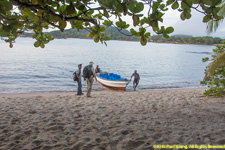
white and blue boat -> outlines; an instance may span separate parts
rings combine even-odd
[[[115,89],[124,91],[126,90],[126,86],[128,85],[130,81],[128,79],[124,78],[123,78],[119,75],[113,73],[109,73],[108,75],[104,73],[99,73],[96,75],[98,82],[107,87],[109,87]]]

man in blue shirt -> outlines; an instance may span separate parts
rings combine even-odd
[[[77,95],[83,95],[82,91],[82,87],[81,76],[82,78],[81,72],[82,64],[79,64],[78,66],[78,70],[76,71],[76,75],[78,80],[77,81],[78,84]]]

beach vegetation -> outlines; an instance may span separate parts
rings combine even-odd
[[[215,49],[212,51],[214,52],[211,58],[211,59],[207,57],[208,58],[203,58],[203,62],[207,62],[210,61],[210,63],[207,67],[205,71],[205,75],[204,80],[200,83],[209,87],[209,89],[205,91],[204,95],[206,96],[213,95],[217,97],[224,96],[225,94],[225,40],[224,40],[221,45],[217,45]]]
[[[109,37],[105,35],[105,27],[100,25],[110,26],[114,26],[118,31],[127,36],[134,36],[139,38],[141,45],[146,45],[151,33],[146,29],[150,28],[154,33],[163,35],[164,38],[169,38],[169,35],[174,31],[173,27],[166,27],[162,25],[164,14],[171,8],[180,12],[180,16],[181,20],[191,19],[192,14],[192,10],[198,11],[200,13],[205,14],[202,21],[206,23],[212,20],[220,20],[224,18],[218,14],[222,0],[184,0],[180,1],[176,0],[139,0],[141,1],[133,0],[60,0],[56,1],[38,0],[0,0],[0,36],[2,40],[9,43],[10,47],[13,47],[13,44],[18,36],[25,31],[29,31],[34,33],[33,38],[36,39],[34,46],[44,48],[48,42],[54,39],[51,35],[44,33],[44,30],[49,30],[49,28],[59,29],[62,33],[69,26],[77,31],[86,30],[89,32],[89,37],[93,39],[96,43],[100,42],[105,44]],[[123,33],[122,30],[129,28],[130,34]],[[127,23],[125,18],[130,18],[132,23]]]

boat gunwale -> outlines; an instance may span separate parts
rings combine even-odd
[[[98,76],[95,76],[100,79],[108,82],[119,83],[127,83],[127,85],[130,81],[129,80],[125,81],[121,80],[123,81],[113,80],[104,79]]]

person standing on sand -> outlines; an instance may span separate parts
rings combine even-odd
[[[97,80],[95,72],[93,65],[94,63],[91,61],[90,61],[88,66],[86,66],[88,70],[89,74],[90,72],[90,77],[89,78],[85,78],[85,79],[87,83],[87,97],[92,97],[90,96],[93,82],[93,78],[94,76],[97,82]]]
[[[135,70],[130,79],[131,80],[134,75],[134,78],[133,85],[134,91],[135,91],[140,79],[140,77],[138,73],[137,74],[137,70]]]
[[[78,66],[78,70],[75,72],[77,77],[78,88],[77,91],[77,95],[83,95],[82,90],[82,88],[81,75],[82,77],[81,72],[82,64],[79,64]]]
[[[95,73],[100,73],[101,71],[99,67],[99,65],[96,65]]]

